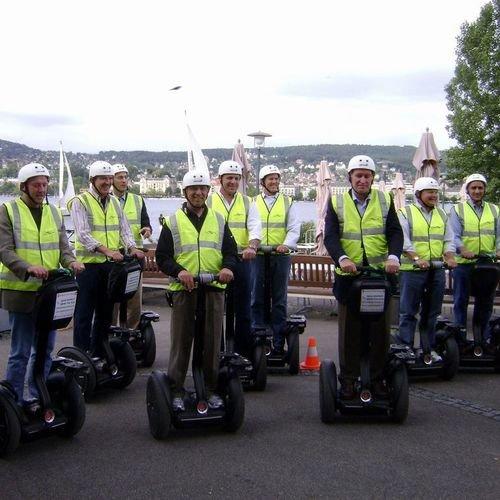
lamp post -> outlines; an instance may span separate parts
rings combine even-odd
[[[445,205],[446,187],[446,174],[440,174],[439,178],[441,186],[442,186],[443,193],[442,202],[442,209],[444,210]]]
[[[256,182],[256,187],[258,193],[259,191],[259,175],[261,164],[261,149],[265,146],[265,137],[271,137],[273,135],[265,132],[260,131],[248,134],[248,136],[254,138],[254,146],[257,150],[257,159]]]

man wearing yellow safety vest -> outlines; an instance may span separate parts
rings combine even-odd
[[[143,242],[142,238],[147,239],[151,237],[152,231],[148,214],[143,198],[139,195],[128,191],[129,177],[129,173],[127,167],[121,164],[115,164],[113,167],[114,176],[113,185],[113,193],[118,199],[125,216],[128,220],[136,248],[143,249]],[[137,328],[140,320],[142,303],[142,277],[137,291],[127,304],[127,323],[121,326],[133,329]],[[113,323],[118,325],[118,318],[119,304],[115,305]]]
[[[284,346],[287,315],[287,297],[288,283],[291,261],[289,253],[291,249],[295,249],[300,235],[300,222],[297,215],[296,208],[291,198],[279,192],[280,178],[280,170],[275,165],[266,165],[259,171],[259,178],[262,189],[262,193],[255,197],[255,203],[260,215],[262,226],[262,245],[276,246],[276,255],[270,255],[271,294],[272,300],[271,325],[273,332],[273,349],[276,355],[281,355],[284,351]],[[255,261],[254,283],[252,293],[252,323],[253,327],[264,325],[265,313],[265,268],[263,255],[258,255]]]
[[[9,312],[9,319],[11,331],[11,349],[7,365],[7,380],[14,388],[20,405],[24,403],[24,386],[27,368],[28,370],[28,386],[31,398],[37,398],[38,394],[32,376],[36,346],[35,337],[35,325],[32,313],[35,303],[36,292],[48,276],[48,271],[61,267],[71,268],[76,274],[84,269],[84,265],[76,261],[67,240],[65,227],[59,209],[47,203],[46,199],[50,175],[48,170],[41,164],[31,163],[19,169],[18,180],[22,194],[19,198],[3,204],[0,208],[0,295],[1,307]],[[45,376],[50,371],[51,355],[55,342],[56,332],[52,330],[49,334],[45,366]]]
[[[432,268],[432,261],[444,261],[450,269],[456,267],[453,233],[446,213],[437,206],[439,185],[436,179],[429,177],[420,177],[414,184],[415,202],[401,209],[398,214],[404,235],[404,242],[402,263],[400,277],[399,340],[413,349],[414,337],[417,321],[416,317],[420,312],[419,327],[421,335],[426,333],[430,343],[432,362],[443,360],[435,350],[435,327],[437,318],[441,311],[445,285],[445,270],[441,268]]]
[[[453,271],[454,317],[454,322],[465,328],[467,324],[467,312],[470,290],[470,275],[479,254],[500,257],[500,219],[498,215],[498,207],[483,200],[486,193],[487,180],[484,176],[476,173],[468,176],[465,182],[465,187],[467,194],[467,201],[455,205],[450,213],[450,222],[454,233],[458,265]],[[475,301],[474,305],[475,311],[482,320],[483,340],[487,341],[491,334],[487,326],[492,313],[495,294],[495,291],[488,300]]]
[[[387,273],[393,275],[399,271],[400,265],[399,260],[403,245],[403,236],[392,198],[387,194],[372,188],[375,174],[375,165],[373,159],[365,155],[356,155],[349,162],[347,171],[352,189],[340,195],[335,195],[329,200],[325,220],[325,245],[336,266],[333,292],[338,301],[339,359],[340,365],[341,397],[347,400],[353,399],[355,395],[354,383],[360,375],[360,355],[361,337],[364,333],[364,325],[356,315],[351,313],[347,306],[347,300],[359,266],[367,266],[382,269]],[[387,389],[384,384],[383,375],[389,345],[390,323],[390,312],[388,307],[386,313],[374,324],[371,332],[370,375],[373,393],[381,398],[387,394]]]
[[[182,184],[183,191],[186,201],[176,212],[165,220],[156,250],[156,259],[159,269],[167,275],[177,278],[169,287],[173,297],[173,308],[170,327],[171,345],[168,369],[168,375],[173,385],[172,389],[174,396],[172,403],[174,411],[183,411],[185,407],[183,398],[185,394],[183,387],[188,367],[194,334],[197,294],[194,279],[199,273],[210,273],[219,275],[218,281],[210,283],[206,297],[205,324],[203,343],[203,368],[206,386],[208,391],[208,406],[213,409],[223,407],[223,402],[220,396],[214,392],[217,385],[220,349],[224,310],[224,288],[233,278],[233,273],[237,260],[237,250],[236,243],[223,217],[205,205],[210,188],[210,180],[206,174],[194,170],[185,173]]]
[[[241,257],[234,270],[234,281],[228,285],[228,300],[233,300],[235,313],[235,351],[249,357],[252,347],[251,324],[251,262],[255,259],[261,236],[261,222],[259,213],[250,198],[238,192],[242,174],[242,167],[235,161],[229,160],[221,163],[218,172],[220,183],[220,192],[212,194],[207,198],[207,206],[222,215],[227,223],[237,244],[238,252]]]
[[[74,320],[74,345],[86,351],[92,350],[95,346],[94,341],[99,332],[107,330],[111,323],[114,304],[110,302],[107,291],[109,274],[112,268],[113,262],[123,261],[123,256],[119,249],[124,248],[128,253],[140,259],[144,258],[143,252],[137,249],[130,227],[117,199],[109,194],[114,177],[112,167],[107,161],[96,161],[89,166],[90,187],[88,191],[73,198],[68,204],[73,221],[76,235],[75,250],[77,258],[85,264],[85,271],[78,276],[79,291]]]

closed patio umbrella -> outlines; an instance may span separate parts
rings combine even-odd
[[[416,174],[416,178],[425,177],[432,177],[438,180],[439,178],[439,171],[438,164],[440,160],[440,154],[434,141],[433,134],[430,132],[428,127],[425,133],[423,133],[418,147],[413,158],[412,162],[417,171]]]
[[[324,242],[325,219],[328,199],[329,201],[331,194],[330,188],[332,176],[326,160],[324,160],[320,162],[318,171],[316,175],[317,181],[316,206],[317,211],[316,240],[317,245],[314,253],[318,255],[328,255]]]
[[[239,138],[237,143],[234,147],[232,155],[232,160],[237,162],[242,168],[242,178],[240,183],[239,190],[241,193],[246,194],[248,183],[249,174],[252,168],[249,162],[243,145]]]
[[[404,207],[406,202],[405,195],[405,187],[402,175],[403,173],[397,172],[394,180],[392,189],[394,194],[394,204],[396,209],[400,209]]]

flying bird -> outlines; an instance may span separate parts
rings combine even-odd
[[[175,91],[181,89],[182,87],[183,86],[179,85],[174,87],[170,89],[168,90],[170,91]]]

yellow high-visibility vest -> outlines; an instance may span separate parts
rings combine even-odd
[[[496,252],[496,240],[497,236],[496,232],[498,216],[498,208],[494,204],[483,202],[483,210],[480,218],[468,202],[463,202],[455,205],[454,208],[463,227],[463,231],[461,239],[466,249],[477,255],[484,253],[493,254]],[[463,264],[471,264],[478,259],[466,259],[457,255],[456,262]]]
[[[238,252],[240,252],[248,246],[249,240],[247,225],[248,214],[250,205],[250,198],[240,193],[236,193],[232,205],[228,210],[221,194],[219,193],[214,193],[208,197],[206,204],[210,208],[221,214],[224,218],[228,225],[238,246]]]
[[[76,197],[78,198],[85,208],[87,212],[92,237],[102,245],[113,251],[119,250],[120,246],[120,223],[119,218],[120,208],[118,200],[114,196],[110,196],[105,211],[101,203],[89,192],[85,192],[70,200],[68,203],[69,210]],[[107,261],[106,256],[98,252],[90,252],[81,243],[77,237],[75,244],[75,251],[77,259],[84,263],[102,263]]]
[[[353,199],[349,192],[332,196],[331,202],[339,220],[341,245],[349,259],[359,266],[363,266],[363,249],[364,249],[367,261],[370,266],[382,268],[388,256],[388,246],[385,233],[387,216],[390,205],[390,194],[381,192],[376,189],[371,189],[370,198],[363,216],[359,214]],[[338,265],[334,271],[341,276],[345,274]]]
[[[172,233],[174,248],[174,259],[178,264],[195,276],[201,272],[217,274],[222,269],[222,244],[225,222],[223,216],[209,208],[200,231],[194,226],[182,209],[178,209],[173,215],[165,219],[165,223]],[[168,286],[171,291],[185,290],[181,283],[173,283]],[[209,285],[223,289],[227,286],[214,281]]]
[[[285,240],[287,233],[287,222],[289,209],[293,202],[291,198],[279,193],[273,206],[269,209],[264,199],[264,195],[258,195],[255,199],[256,206],[259,212],[262,224],[262,236],[261,243],[264,245],[281,245]]]
[[[432,210],[430,222],[427,221],[420,208],[416,204],[411,204],[399,210],[408,221],[410,232],[410,237],[415,251],[419,258],[429,261],[434,260],[441,260],[444,252],[444,241],[447,217],[445,212],[441,208],[436,207]],[[415,269],[413,261],[403,254],[401,261],[401,271],[419,271],[419,269]]]
[[[129,223],[134,240],[137,248],[143,248],[142,238],[140,233],[141,227],[141,215],[144,202],[143,198],[136,194],[127,192],[125,195],[125,202],[122,208],[126,218]]]
[[[18,199],[4,204],[12,224],[15,248],[16,254],[22,259],[32,265],[42,266],[49,270],[60,268],[60,233],[62,229],[62,217],[60,211],[55,206],[48,204],[42,205],[42,217],[39,229],[29,208],[23,200]],[[41,287],[42,280],[31,277],[25,281],[19,279],[1,262],[0,267],[0,289],[27,291],[36,291]]]

